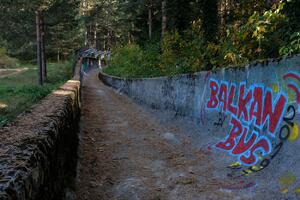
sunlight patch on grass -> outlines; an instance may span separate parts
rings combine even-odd
[[[8,105],[4,103],[1,103],[0,101],[0,109],[6,108]]]

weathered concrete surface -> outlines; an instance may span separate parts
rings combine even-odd
[[[207,116],[203,116],[204,108],[210,93],[208,83],[210,78],[235,83],[246,82],[248,87],[255,83],[260,83],[273,89],[274,84],[278,85],[280,90],[280,84],[284,83],[282,76],[289,71],[295,71],[300,72],[300,56],[296,56],[292,58],[280,60],[268,60],[261,63],[257,63],[243,67],[234,67],[213,72],[210,71],[170,77],[164,77],[144,79],[123,79],[102,73],[99,74],[99,78],[105,83],[110,86],[134,99],[135,101],[159,110],[169,110],[173,111],[178,115],[188,116],[193,118],[197,121],[203,120]]]
[[[71,186],[72,180],[75,176],[76,170],[78,137],[77,132],[80,113],[80,101],[79,94],[80,90],[79,71],[80,63],[79,61],[74,78],[48,96],[35,106],[29,111],[19,116],[11,123],[0,130],[0,200],[17,199],[46,199],[61,199],[64,195],[66,185]]]
[[[119,92],[127,95],[137,102],[168,114],[155,115],[157,119],[164,119],[163,124],[170,122],[170,124],[177,123],[182,131],[178,133],[166,130],[163,138],[175,145],[178,151],[186,152],[182,147],[176,146],[188,138],[190,151],[199,151],[204,154],[198,161],[200,171],[205,168],[210,170],[195,174],[196,180],[191,187],[202,188],[206,183],[208,187],[200,191],[184,188],[177,189],[177,196],[168,196],[172,190],[164,190],[161,194],[161,199],[283,199],[300,199],[300,155],[297,150],[300,146],[299,133],[299,115],[300,55],[288,59],[267,61],[240,68],[231,68],[213,72],[202,72],[191,75],[186,75],[148,79],[122,79],[101,74],[99,76],[102,81],[115,88]],[[241,91],[247,94],[251,91],[251,100],[245,108],[248,113],[257,111],[257,107],[262,107],[259,118],[261,124],[264,118],[268,120],[259,127],[254,120],[246,120],[245,117],[233,114],[220,103],[225,94],[228,103],[230,92],[229,87],[235,84],[238,89],[233,92],[232,103],[237,109]],[[281,112],[278,112],[278,120],[272,133],[270,129],[270,119],[265,117],[274,112],[274,117],[280,109],[275,110],[275,106],[279,106],[278,100],[281,96],[283,100]],[[246,130],[245,135],[246,140],[242,140],[242,132],[232,136],[231,144],[229,139],[230,131],[237,131],[231,122],[234,118],[241,124],[241,130]],[[211,91],[218,91],[218,106],[214,108],[208,104],[214,96]],[[253,153],[256,161],[248,165],[240,158],[244,157],[250,158]],[[255,152],[262,139],[268,150],[262,148]],[[140,122],[145,131],[149,128],[142,118]],[[227,88],[227,93],[222,95],[220,91],[221,85]],[[188,173],[186,160],[179,163],[187,168],[182,170]],[[215,90],[210,84],[217,82],[219,89]],[[262,91],[262,95],[255,95],[253,91]],[[139,113],[128,109],[128,113],[133,112],[139,118]],[[124,195],[118,199],[130,199]],[[271,96],[270,101],[266,100],[267,95]],[[167,120],[168,116],[178,116]],[[256,135],[256,140],[248,140]],[[208,196],[215,192],[217,196]],[[158,175],[155,180],[161,180]],[[144,182],[139,179],[139,185]],[[116,133],[120,130],[117,125]],[[111,109],[110,113],[117,112]],[[193,168],[195,164],[189,164]],[[234,150],[239,153],[233,154]],[[244,86],[246,90],[240,89]]]
[[[191,138],[185,134],[183,122],[177,122],[168,123],[160,121],[157,117],[157,113],[150,113],[131,101],[126,97],[118,94],[110,88],[103,85],[97,78],[97,70],[86,75],[82,91],[82,112],[80,138],[77,196],[78,200],[100,200],[123,199],[134,200],[141,199],[145,200],[158,199],[234,199],[236,194],[226,191],[226,187],[237,186],[231,179],[224,180],[215,175],[215,167],[210,157],[206,156],[206,151],[191,147]],[[240,192],[240,197],[248,197]]]

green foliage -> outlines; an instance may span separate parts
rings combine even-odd
[[[22,73],[4,78],[0,78],[0,126],[5,124],[14,118],[19,114],[28,109],[34,104],[61,85],[67,80],[71,77],[71,65],[68,63],[48,63],[48,79],[42,87],[37,84],[37,71],[34,66],[30,65],[26,65],[29,69]]]
[[[160,67],[165,73],[163,74],[172,75],[182,73],[191,73],[206,69],[207,64],[205,58],[214,53],[208,49],[203,48],[206,44],[203,33],[194,29],[185,32],[181,35],[176,31],[172,33],[167,33],[164,38],[162,45],[162,54],[161,58]]]
[[[0,48],[0,69],[3,68],[13,68],[17,67],[17,60],[10,57],[6,54],[6,50],[4,48]]]
[[[298,0],[287,0],[287,2],[284,8],[284,13],[287,17],[289,20],[289,25],[288,23],[291,32],[299,32],[300,30],[300,22],[299,24],[300,18],[300,14],[299,10],[300,6],[300,1]]]
[[[264,7],[260,4],[261,8],[259,12],[255,12],[246,20],[242,24],[228,25],[225,36],[220,37],[218,41],[208,42],[204,31],[201,27],[201,21],[195,21],[190,29],[180,33],[179,31],[170,31],[166,33],[161,44],[161,56],[148,48],[142,49],[136,45],[125,46],[114,50],[112,65],[105,72],[118,76],[129,77],[144,77],[158,75],[173,75],[183,73],[191,73],[203,70],[214,69],[231,65],[236,65],[248,63],[254,60],[293,54],[300,52],[300,33],[297,32],[288,37],[289,31],[289,20],[284,13],[285,3],[279,2],[274,4],[268,9],[263,9]],[[146,69],[155,69],[156,74],[151,73]],[[144,55],[151,55],[152,57],[148,58]]]
[[[289,39],[287,43],[288,44],[286,44],[281,48],[280,49],[280,55],[282,56],[286,56],[294,54],[296,54],[300,53],[300,32],[296,32],[292,34]]]
[[[84,44],[84,38],[80,20],[78,17],[79,13],[79,9],[80,1],[78,0],[68,1],[70,0],[55,0],[52,4],[47,10],[44,17],[47,25],[46,28],[46,51],[48,58],[52,60],[59,61],[58,57],[62,60],[66,60],[72,56],[75,50],[80,49]]]
[[[57,58],[65,58],[72,55],[73,51],[84,45],[103,50],[107,50],[115,46],[112,63],[111,67],[106,70],[116,75],[127,77],[136,77],[170,75],[181,73],[189,73],[251,62],[255,60],[299,53],[300,11],[300,0],[273,0],[269,1],[261,0],[178,0],[168,1],[165,8],[167,21],[167,33],[162,38],[162,7],[162,0],[35,0],[31,1],[19,0],[15,1],[3,0],[0,7],[0,27],[2,31],[0,35],[0,46],[5,48],[9,56],[16,57],[25,60],[35,61],[36,54],[35,11],[39,9],[44,9],[46,29],[46,49],[47,57],[53,60]],[[11,66],[15,64],[9,58],[4,56],[0,61],[0,65]]]
[[[208,68],[216,68],[247,63],[254,60],[272,57],[279,57],[279,50],[285,43],[286,32],[288,21],[287,17],[282,12],[285,4],[280,2],[279,4],[274,4],[270,10],[266,10],[260,13],[254,12],[243,25],[228,26],[225,37],[220,38],[219,42],[211,43],[205,46],[207,50],[206,56],[209,62],[207,62],[210,67]]]
[[[181,45],[182,51],[182,57],[184,62],[184,66],[182,68],[182,73],[191,73],[206,69],[205,56],[210,52],[203,48],[204,47],[206,43],[203,33],[198,31],[193,28],[192,30],[188,31],[186,31],[184,35],[180,47]]]
[[[159,54],[155,45],[151,46],[152,47],[148,46],[148,51],[142,50],[138,45],[134,44],[130,44],[118,47],[113,50],[113,56],[109,67],[103,70],[106,73],[111,74],[117,76],[128,78],[129,77],[133,78],[150,77],[162,75],[158,67],[158,58]]]
[[[277,57],[279,54],[279,49],[284,43],[285,32],[285,28],[287,23],[287,18],[281,12],[285,4],[281,3],[276,5],[271,9],[266,11],[261,14],[257,12],[250,16],[246,23],[238,27],[230,27],[227,31],[227,37],[223,39],[221,43],[220,42],[221,55],[224,56],[225,62],[219,63],[223,65],[234,64],[240,64],[258,59],[261,59],[271,57]]]
[[[142,61],[141,56],[142,58],[142,52],[139,46],[131,44],[131,45],[124,46],[118,47],[114,50],[114,55],[112,61],[111,59],[110,67],[105,70],[105,72],[112,73],[117,76],[121,76],[126,77],[130,76],[130,75],[135,77],[137,74],[141,65]],[[135,67],[138,66],[140,67]]]
[[[287,21],[286,17],[281,12],[285,4],[281,3],[266,11],[261,14],[257,12],[250,16],[248,20],[245,24],[235,27],[228,27],[226,36],[221,38],[218,42],[206,42],[201,31],[197,31],[194,27],[191,31],[186,31],[183,36],[179,35],[177,31],[166,35],[162,45],[163,48],[162,61],[161,65],[170,69],[172,65],[186,70],[182,72],[187,73],[194,72],[205,69],[209,69],[222,67],[230,65],[236,65],[246,63],[257,59],[261,59],[271,57],[277,57],[279,54],[279,48],[284,44],[285,32]]]
[[[1,95],[0,102],[0,127],[6,123],[11,120],[20,113],[27,109],[33,104],[37,102],[48,94],[55,88],[51,85],[47,85],[43,87],[36,85],[26,85],[22,86],[16,87],[1,86],[0,89],[0,97]],[[1,105],[5,105],[5,107],[1,108]]]
[[[165,34],[164,39],[162,43],[162,51],[160,67],[161,71],[165,74],[173,75],[179,68],[182,68],[183,62],[184,61],[178,58],[182,58],[182,45],[183,41],[182,38],[177,31],[174,32]]]
[[[30,1],[26,0],[18,0],[14,1],[8,0],[2,0],[0,7],[0,29],[2,30],[0,33],[0,46],[5,48],[9,56],[15,57],[21,60],[28,61],[32,61],[36,60],[36,15],[35,13],[38,9],[43,10],[45,22],[46,38],[46,50],[47,58],[51,59],[56,58],[58,50],[65,52],[64,57],[72,54],[72,52],[82,46],[83,42],[83,37],[80,31],[80,20],[78,19],[80,0],[34,0]]]
[[[109,67],[104,69],[104,72],[116,76],[128,78],[136,78],[174,75],[184,73],[192,73],[200,70],[203,66],[204,58],[197,55],[202,54],[206,51],[200,47],[199,42],[203,42],[202,36],[191,32],[187,33],[188,39],[182,36],[177,32],[172,33],[167,33],[164,39],[162,47],[162,52],[160,55],[160,43],[148,43],[142,48],[136,44],[130,44],[118,47],[113,50],[113,56]],[[192,42],[186,42],[191,39],[192,39]]]
[[[204,69],[203,66],[205,58],[204,57],[207,50],[202,48],[200,44],[204,44],[203,35],[194,31],[185,33],[182,37],[178,32],[168,33],[165,35],[162,47],[162,52],[160,55],[160,43],[149,43],[142,48],[136,44],[128,44],[114,49],[112,59],[109,67],[104,69],[104,72],[116,76],[128,78],[136,78],[174,75],[184,73],[192,73]]]

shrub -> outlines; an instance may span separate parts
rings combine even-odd
[[[289,39],[286,44],[282,47],[281,47],[279,52],[281,56],[286,56],[294,54],[296,54],[300,53],[300,32],[294,32],[289,38]]]
[[[0,48],[0,68],[15,68],[17,65],[17,60],[10,57],[6,54],[6,50],[4,48]]]
[[[173,75],[183,73],[192,73],[203,70],[209,70],[232,65],[239,65],[251,62],[258,59],[263,59],[285,55],[300,53],[300,32],[296,32],[290,35],[291,30],[287,15],[284,10],[286,4],[282,1],[277,1],[269,10],[261,9],[255,12],[246,20],[227,26],[226,34],[220,35],[217,41],[211,42],[206,41],[203,33],[201,30],[201,22],[193,21],[191,29],[184,32],[173,31],[166,33],[162,42],[158,43],[145,45],[144,49],[135,44],[127,45],[117,48],[113,52],[112,62],[111,66],[104,71],[117,76],[128,77],[149,77],[163,75]],[[159,47],[161,44],[161,52]]]
[[[130,77],[136,78],[157,76],[161,75],[158,65],[159,55],[159,51],[155,45],[149,46],[147,51],[142,50],[142,48],[136,44],[128,44],[126,45],[120,46],[114,49],[112,58],[110,64],[110,66],[104,69],[104,72],[113,75],[127,78]]]
[[[254,12],[254,14],[250,17],[246,23],[238,27],[230,27],[227,31],[227,37],[223,41],[221,45],[223,49],[228,50],[224,57],[226,61],[232,62],[232,64],[240,64],[246,62],[252,61],[258,59],[262,59],[270,57],[275,57],[279,56],[279,48],[284,44],[284,40],[288,22],[286,16],[282,12],[285,3],[279,3],[273,5],[272,9],[268,10],[263,13]]]

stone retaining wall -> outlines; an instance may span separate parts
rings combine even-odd
[[[80,69],[81,61],[79,61],[75,70],[75,74],[74,78],[49,95],[35,106],[29,111],[20,115],[11,123],[5,127],[0,129],[0,200],[17,199],[25,200],[34,199],[38,200],[61,199],[65,194],[65,185],[71,185],[76,172],[78,137],[77,133],[78,129],[78,123],[80,116]]]

